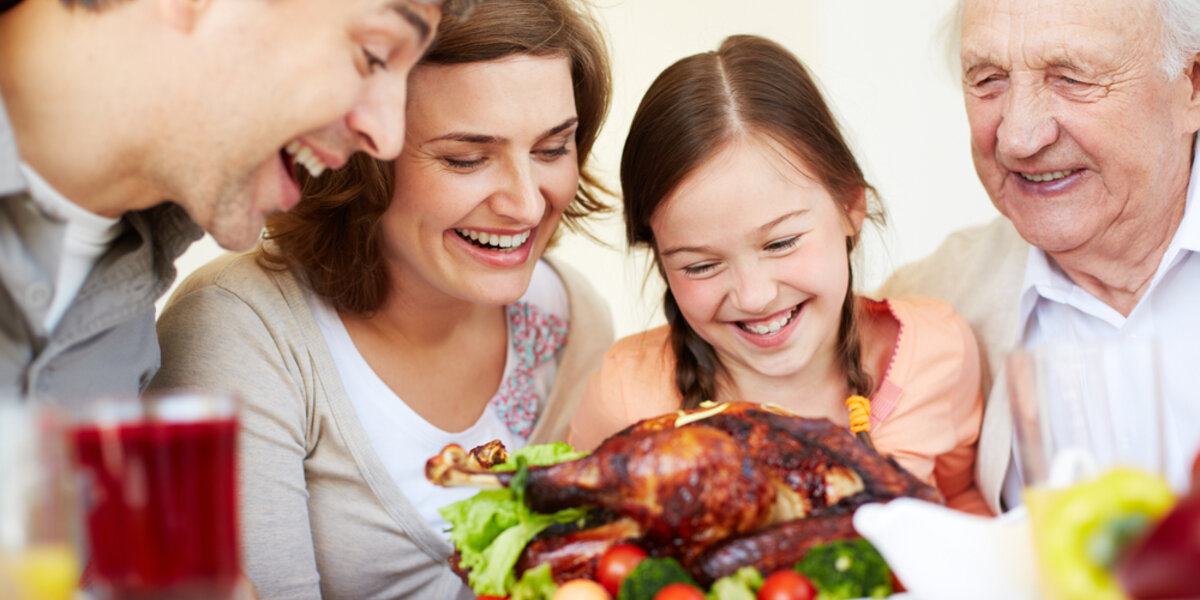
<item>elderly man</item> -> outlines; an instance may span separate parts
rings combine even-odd
[[[3,0],[0,11],[0,394],[57,398],[64,401],[107,394],[135,394],[150,380],[160,361],[154,327],[154,302],[176,276],[173,261],[205,230],[227,249],[243,249],[258,239],[266,214],[294,207],[300,196],[293,168],[305,168],[314,175],[341,166],[357,150],[387,160],[399,153],[403,137],[406,75],[428,46],[441,16],[441,0]]]
[[[980,341],[988,400],[977,466],[979,487],[994,510],[1019,502],[1020,481],[1012,472],[1012,422],[1000,367],[1012,348],[1050,342],[1079,342],[1118,335],[1145,336],[1177,331],[1200,337],[1200,255],[1200,155],[1196,146],[1200,124],[1200,0],[966,0],[961,7],[961,65],[973,157],[978,176],[1004,219],[952,235],[931,257],[898,270],[880,292],[886,296],[921,294],[946,298],[971,323]],[[1200,409],[1190,368],[1164,371],[1169,471],[1178,479],[1186,470],[1183,466],[1200,447]],[[1200,364],[1200,347],[1189,343],[1190,365]]]

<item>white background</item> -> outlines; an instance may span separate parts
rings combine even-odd
[[[859,289],[872,290],[897,266],[926,255],[951,231],[990,220],[997,214],[976,179],[970,157],[968,133],[956,68],[946,52],[944,27],[953,0],[597,0],[596,13],[609,35],[614,71],[614,104],[593,154],[598,173],[616,191],[620,154],[627,126],[645,89],[662,69],[686,55],[714,49],[725,36],[747,32],[768,37],[790,48],[815,74],[871,183],[879,190],[888,218],[886,228],[865,234],[856,275]],[[554,252],[584,272],[610,304],[618,337],[661,323],[661,283],[644,255],[627,252],[619,213],[596,223],[593,230],[606,246],[576,235],[566,235]],[[180,278],[222,252],[207,236],[179,260]]]

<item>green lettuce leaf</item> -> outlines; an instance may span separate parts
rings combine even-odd
[[[553,524],[574,522],[586,518],[587,508],[573,508],[550,514],[534,513],[523,503],[524,485],[516,485],[514,489],[485,490],[468,499],[440,508],[439,512],[451,525],[450,538],[460,553],[462,568],[469,568],[469,584],[477,594],[507,595],[515,583],[513,568],[523,549],[537,534]],[[581,457],[587,454],[574,451],[567,443],[531,445],[513,452],[505,463],[493,467],[494,471],[520,470],[525,465],[549,465]]]
[[[510,591],[509,600],[551,600],[559,587],[553,580],[551,568],[549,563],[543,563],[537,567],[527,570],[517,582]]]

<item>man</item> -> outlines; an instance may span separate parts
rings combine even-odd
[[[7,3],[0,15],[0,396],[46,397],[69,401],[109,394],[134,395],[148,382],[159,364],[153,304],[175,278],[174,260],[205,230],[227,249],[245,249],[258,239],[266,215],[293,207],[300,199],[293,168],[305,168],[314,175],[339,167],[357,150],[385,160],[398,155],[403,138],[406,75],[428,46],[440,19],[442,0],[25,0]]]
[[[1013,348],[1051,342],[1078,342],[1115,336],[1148,336],[1177,331],[1200,337],[1200,312],[1194,308],[1200,285],[1200,162],[1196,148],[1200,119],[1200,0],[965,0],[961,8],[961,58],[964,93],[976,172],[1003,219],[954,234],[931,257],[898,270],[880,292],[885,296],[920,294],[946,298],[974,326],[985,363],[984,389],[988,399],[976,472],[980,488],[992,508],[1000,512],[1002,491],[1007,506],[1019,502],[1020,479],[1010,474],[1012,426],[1001,366]],[[1189,369],[1164,369],[1164,400],[1169,421],[1166,435],[1169,473],[1180,478],[1200,445],[1200,409]],[[1190,343],[1182,363],[1199,364],[1200,347]]]

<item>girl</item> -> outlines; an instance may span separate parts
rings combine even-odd
[[[848,396],[870,398],[870,437],[880,453],[889,454],[913,474],[940,489],[954,507],[986,512],[971,479],[982,411],[977,350],[971,331],[946,303],[929,299],[870,300],[853,295],[850,253],[868,216],[873,193],[812,79],[796,58],[772,41],[739,35],[726,40],[717,51],[687,57],[665,70],[647,91],[631,125],[620,167],[629,244],[649,246],[668,285],[663,305],[669,325],[620,340],[606,355],[601,370],[592,376],[571,427],[571,442],[590,450],[611,434],[640,419],[712,400],[772,403],[804,416],[825,418],[849,428]]]
[[[424,462],[451,442],[468,448],[499,438],[509,447],[562,439],[586,381],[612,340],[607,308],[576,271],[542,258],[561,222],[573,223],[605,207],[587,167],[590,151],[609,104],[610,77],[603,39],[577,0],[488,0],[464,18],[445,17],[433,46],[409,78],[405,146],[395,162],[385,163],[360,155],[340,170],[304,179],[304,199],[295,210],[268,220],[268,241],[252,254],[227,257],[205,267],[180,287],[159,322],[164,361],[155,386],[222,386],[243,397],[239,461],[245,569],[263,597],[443,600],[473,596],[447,565],[452,550],[437,508],[474,494],[476,490],[437,488],[424,479]],[[322,159],[320,136],[312,136],[298,153],[303,164]]]

